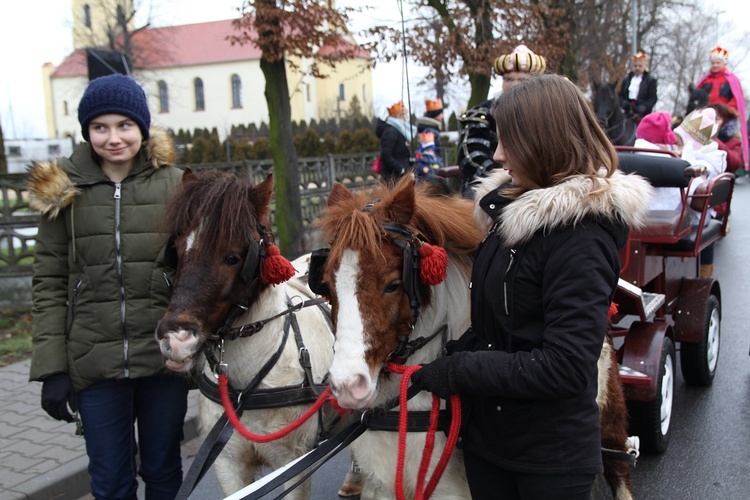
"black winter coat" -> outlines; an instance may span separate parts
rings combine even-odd
[[[412,166],[411,161],[411,154],[409,143],[399,130],[392,126],[382,119],[378,119],[376,126],[376,136],[381,140],[381,149],[380,156],[382,164],[381,176],[387,181],[396,180],[410,170]]]
[[[504,469],[533,474],[590,474],[602,472],[599,414],[597,404],[597,363],[608,324],[608,312],[619,277],[618,248],[626,243],[629,225],[639,225],[645,214],[652,188],[642,178],[616,173],[610,180],[612,188],[597,195],[587,195],[592,181],[576,177],[550,188],[529,191],[514,201],[501,196],[496,189],[486,192],[487,183],[508,181],[509,177],[504,171],[495,171],[477,187],[477,203],[497,224],[477,250],[471,284],[471,307],[472,329],[459,340],[460,349],[474,352],[453,353],[449,369],[450,387],[460,395],[464,410],[463,448]]]
[[[649,71],[644,71],[635,105],[633,107],[629,97],[629,86],[634,75],[631,71],[622,83],[619,95],[620,105],[624,110],[633,112],[642,118],[646,115],[652,112],[657,100],[657,79],[651,75]]]

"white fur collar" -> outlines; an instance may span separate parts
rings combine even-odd
[[[653,189],[648,181],[635,174],[626,175],[618,171],[608,181],[611,188],[593,194],[591,181],[583,177],[574,177],[548,188],[531,190],[523,194],[516,200],[504,207],[496,218],[500,233],[508,244],[515,245],[524,243],[535,233],[541,229],[550,230],[566,225],[575,225],[586,217],[592,216],[613,221],[619,221],[633,229],[643,225],[653,193]],[[503,169],[497,169],[490,172],[488,177],[480,179],[475,185],[475,218],[479,224],[487,229],[494,222],[486,212],[478,204],[484,196],[510,181],[510,176]],[[608,180],[600,176],[597,180],[600,186],[605,187]]]

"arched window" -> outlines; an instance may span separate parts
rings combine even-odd
[[[338,97],[339,101],[344,101],[345,99],[345,87],[343,83],[339,85],[339,93]]]
[[[165,113],[169,113],[169,103],[168,88],[166,82],[162,80],[158,82],[158,90],[160,105],[160,112]]]
[[[367,97],[366,84],[363,84],[362,86],[362,90],[363,102],[367,102]]]
[[[65,116],[69,116],[68,101],[63,101],[63,115]]]
[[[89,5],[85,4],[83,7],[83,19],[85,27],[90,28],[92,27],[91,18],[91,9]]]
[[[241,81],[240,77],[236,74],[231,76],[232,94],[232,108],[242,108],[241,89]]]
[[[194,81],[195,105],[195,111],[201,111],[205,109],[204,94],[204,86],[203,82],[201,78],[195,78]]]

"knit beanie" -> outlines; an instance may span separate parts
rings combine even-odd
[[[89,123],[99,116],[107,114],[119,114],[131,118],[139,127],[145,140],[149,138],[149,130],[151,119],[146,96],[144,91],[136,81],[130,77],[119,74],[113,74],[94,79],[89,84],[78,106],[78,119],[82,129],[83,138],[89,142]]]
[[[647,141],[654,144],[675,144],[677,140],[674,133],[671,128],[671,117],[669,113],[663,112],[649,113],[643,117],[636,130],[636,137]]]
[[[701,109],[696,109],[686,116],[679,126],[675,129],[675,133],[683,137],[684,149],[689,146],[693,149],[697,149],[710,143],[718,132],[718,124],[716,121],[716,111],[712,108],[705,108]]]

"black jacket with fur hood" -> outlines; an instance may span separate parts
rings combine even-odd
[[[79,144],[71,157],[35,164],[29,171],[30,206],[42,213],[36,241],[32,295],[33,336],[34,350],[31,363],[30,380],[39,381],[52,374],[63,372],[70,375],[75,392],[103,379],[134,378],[170,373],[164,366],[158,345],[154,339],[154,330],[168,303],[170,288],[167,280],[171,274],[162,264],[167,236],[160,227],[162,210],[170,192],[181,182],[182,171],[170,165],[174,159],[174,146],[165,131],[151,128],[150,139],[132,171],[120,184],[110,181],[94,161],[88,143]]]
[[[608,312],[618,281],[620,267],[617,250],[627,242],[629,227],[637,227],[644,221],[652,188],[643,178],[616,172],[608,181],[610,188],[592,192],[592,180],[576,176],[552,187],[528,191],[514,201],[502,196],[499,189],[511,180],[506,172],[498,169],[477,184],[475,216],[487,226],[494,225],[477,251],[471,282],[471,309],[472,329],[459,340],[459,350],[472,351],[453,353],[449,368],[450,387],[460,394],[465,411],[462,443],[466,451],[478,455],[501,468],[530,474],[594,474],[602,471],[599,414],[597,404],[597,362],[608,325]],[[607,181],[598,177],[594,182],[606,187]]]

